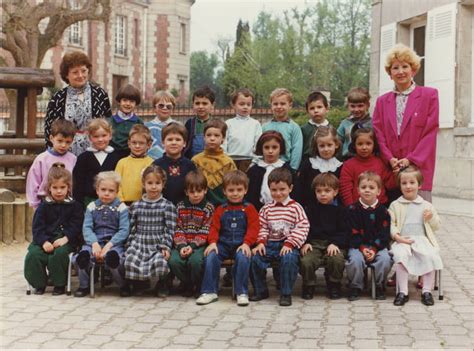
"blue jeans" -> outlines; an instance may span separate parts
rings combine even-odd
[[[278,261],[280,270],[280,289],[281,295],[291,295],[293,287],[298,275],[299,267],[299,250],[294,248],[291,252],[283,256],[280,256],[280,251],[283,246],[283,241],[268,241],[265,247],[266,251],[266,255],[262,256],[258,254],[252,257],[251,266],[251,272],[256,295],[263,295],[268,293],[268,289],[266,281],[266,272],[273,261]]]
[[[238,246],[231,246],[219,243],[217,243],[218,253],[214,251],[204,258],[204,276],[201,288],[201,293],[218,293],[221,265],[224,260],[234,258],[235,261],[232,273],[234,281],[234,291],[236,295],[244,294],[248,294],[248,282],[250,262],[250,258],[245,256],[241,251],[236,252]]]
[[[384,249],[377,252],[374,259],[371,263],[366,263],[364,256],[358,249],[350,248],[348,254],[348,258],[346,262],[346,267],[347,277],[349,281],[349,286],[352,288],[363,289],[364,285],[364,271],[367,267],[369,265],[373,266],[375,270],[375,279],[377,287],[382,287],[392,265],[392,260],[387,249]]]

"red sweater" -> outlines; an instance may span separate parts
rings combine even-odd
[[[382,187],[381,192],[378,199],[382,204],[386,204],[388,200],[385,189],[389,190],[396,188],[395,178],[394,174],[383,161],[378,157],[374,155],[366,159],[362,159],[358,155],[344,162],[342,168],[340,178],[340,193],[344,206],[348,206],[357,201],[359,197],[358,190],[358,176],[365,171],[373,171],[381,177],[384,187]]]
[[[227,207],[225,209],[223,205],[221,205],[215,210],[212,218],[212,222],[207,240],[209,244],[218,243],[221,231],[221,219],[226,209],[227,210],[231,211],[234,210],[242,210],[245,212],[247,219],[246,231],[243,242],[244,243],[251,247],[255,244],[259,231],[260,227],[259,220],[259,215],[254,206],[250,203],[233,205],[234,204],[227,203]]]

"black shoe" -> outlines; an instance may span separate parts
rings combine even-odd
[[[83,297],[87,296],[90,292],[90,288],[88,287],[86,288],[79,288],[75,291],[74,296],[77,297]]]
[[[339,299],[342,297],[341,292],[341,288],[340,284],[336,283],[332,283],[330,282],[328,286],[328,295],[329,299],[334,300]]]
[[[348,300],[351,301],[355,301],[359,299],[360,297],[360,289],[356,288],[351,288],[348,296]]]
[[[34,294],[37,295],[43,295],[45,291],[46,287],[41,287],[43,288],[36,288]]]
[[[422,293],[421,297],[421,301],[424,305],[429,306],[435,305],[434,304],[434,300],[432,294],[429,292],[424,292],[426,293]]]
[[[309,286],[303,285],[302,292],[302,293],[301,297],[306,300],[308,300],[313,299],[314,295],[314,286]]]
[[[255,302],[263,300],[268,298],[269,296],[269,294],[267,290],[266,292],[265,292],[261,294],[255,294],[249,297],[249,301]]]
[[[291,295],[281,295],[280,298],[279,305],[284,307],[291,306],[292,304],[292,299]]]
[[[375,296],[376,300],[385,300],[386,298],[383,287],[376,287],[376,289]]]
[[[108,286],[112,284],[113,283],[113,279],[112,274],[108,269],[104,269],[104,279],[103,277],[104,286]]]
[[[55,286],[53,289],[52,295],[55,296],[57,296],[65,294],[65,288],[64,286],[60,286],[60,287]]]
[[[123,297],[130,297],[131,295],[131,289],[129,285],[127,284],[121,287],[120,288],[120,296]]]
[[[232,274],[228,271],[227,270],[223,277],[223,282],[222,286],[225,287],[232,287]]]
[[[403,306],[409,300],[409,296],[404,294],[405,293],[398,293],[395,298],[395,299],[393,303],[396,306]]]
[[[155,287],[155,292],[157,297],[164,298],[169,296],[169,290],[168,285],[166,279],[160,279],[157,283]]]

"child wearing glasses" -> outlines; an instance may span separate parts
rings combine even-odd
[[[145,125],[137,124],[131,128],[128,139],[128,145],[131,151],[129,156],[122,159],[118,162],[115,170],[120,176],[122,181],[119,187],[118,198],[127,205],[129,205],[133,202],[141,199],[142,195],[142,171],[151,164],[153,163],[153,159],[146,154],[152,144],[152,139],[150,131]]]
[[[111,126],[113,131],[110,146],[112,146],[119,159],[126,157],[130,154],[130,149],[128,145],[128,139],[129,133],[132,127],[137,124],[143,125],[143,121],[135,114],[135,108],[141,103],[141,94],[138,88],[130,84],[128,84],[119,89],[115,99],[118,104],[118,110],[116,114],[107,119]]]
[[[165,126],[172,122],[176,122],[170,117],[176,105],[176,101],[173,95],[166,91],[158,91],[153,97],[152,102],[157,116],[152,120],[144,124],[150,129],[152,140],[152,144],[148,152],[149,156],[156,160],[162,157],[165,152],[162,140],[162,131]]]

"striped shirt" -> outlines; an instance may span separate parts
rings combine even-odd
[[[269,241],[284,241],[284,245],[291,248],[300,248],[305,242],[309,232],[309,222],[305,213],[301,205],[289,198],[282,203],[272,202],[263,206],[259,213],[260,221],[260,229],[257,242],[265,244]]]
[[[174,237],[174,243],[176,248],[179,249],[190,244],[193,249],[207,244],[207,239],[214,210],[214,206],[209,202],[204,199],[200,204],[193,205],[187,200],[181,201],[177,206],[177,210],[178,216],[176,229]]]

